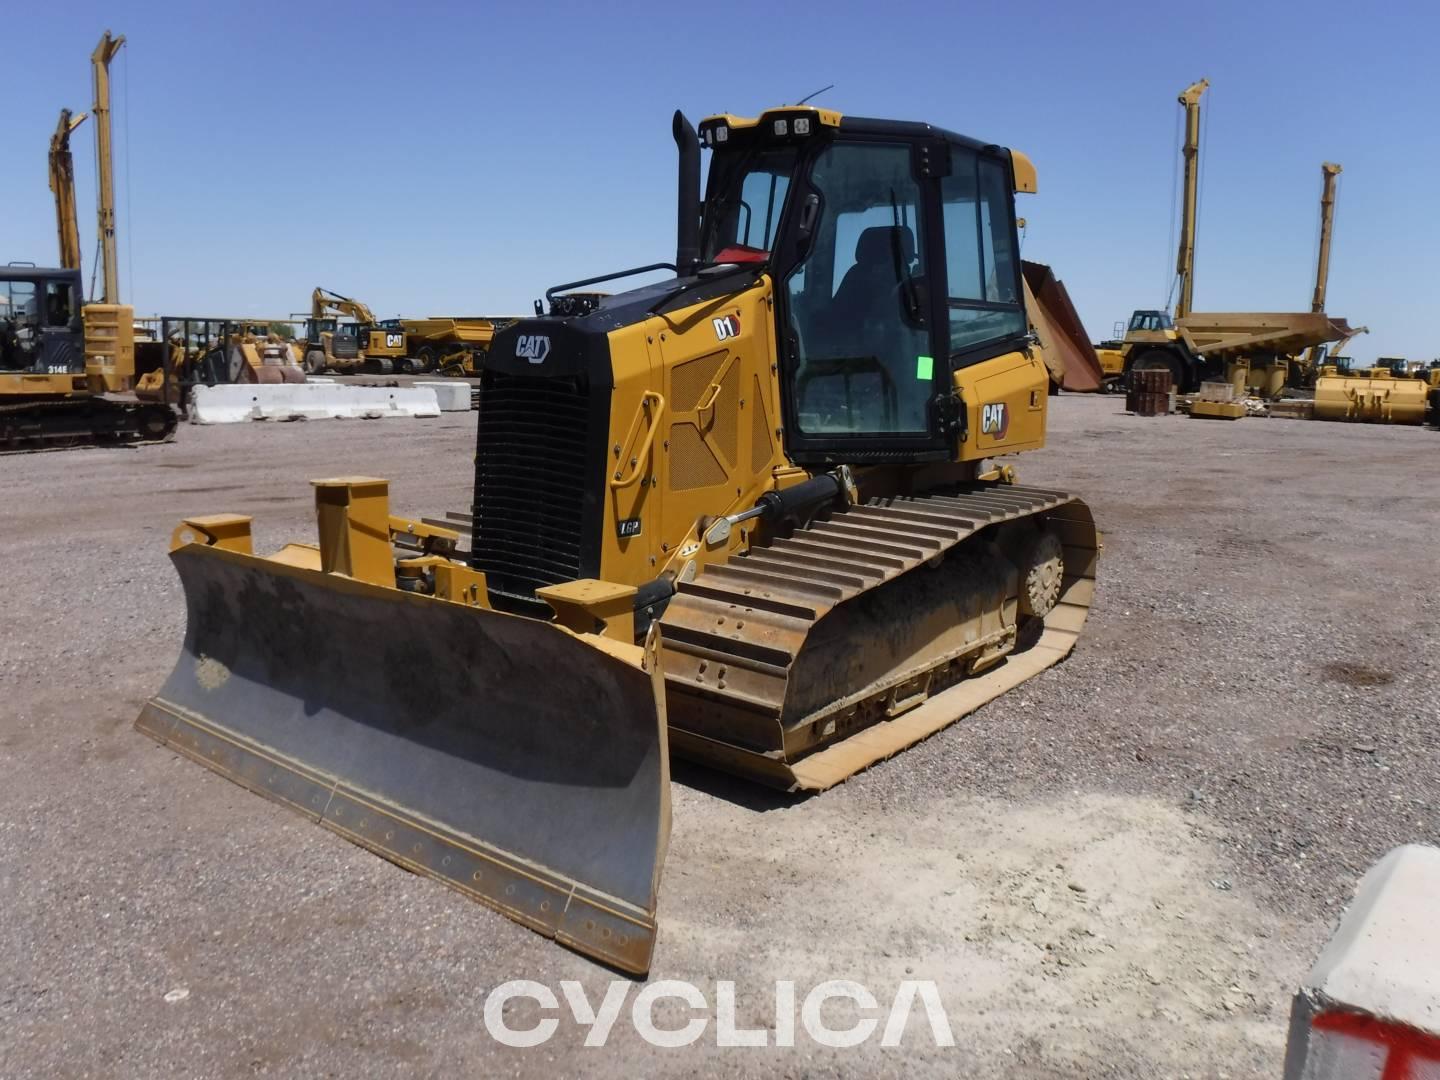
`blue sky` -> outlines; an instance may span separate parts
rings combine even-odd
[[[836,83],[819,101],[847,113],[924,120],[1026,151],[1038,166],[1040,193],[1020,200],[1029,225],[1024,255],[1056,267],[1096,341],[1134,308],[1162,305],[1174,265],[1170,227],[1179,91],[1199,76],[1209,78],[1195,303],[1198,310],[1307,310],[1313,285],[1321,161],[1343,163],[1328,309],[1373,330],[1350,346],[1352,355],[1440,356],[1432,296],[1440,277],[1440,226],[1434,213],[1440,152],[1432,69],[1440,5],[1426,4],[971,4],[958,3],[658,5],[370,3],[79,3],[7,5],[1,73],[7,144],[0,169],[0,258],[53,263],[57,256],[44,153],[60,107],[90,108],[89,54],[106,27],[129,38],[114,66],[122,294],[143,314],[286,314],[304,309],[314,284],[367,300],[381,315],[523,313],[547,285],[673,255],[674,154],[669,113],[754,112]],[[94,258],[93,134],[89,123],[74,136],[86,278]]]

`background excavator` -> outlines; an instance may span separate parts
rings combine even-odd
[[[131,396],[136,372],[133,307],[120,303],[117,271],[111,133],[109,65],[125,40],[106,31],[92,55],[98,184],[97,203],[103,291],[97,303],[84,303],[70,135],[85,118],[63,110],[49,149],[49,177],[56,207],[60,266],[53,269],[15,263],[0,268],[0,451],[56,448],[106,442],[159,441],[171,437],[177,424],[173,411],[164,403],[142,402]]]
[[[81,266],[81,252],[75,191],[73,156],[70,149],[70,136],[88,117],[84,112],[75,117],[69,109],[62,109],[56,129],[50,140],[48,160],[49,184],[55,203],[60,260],[59,267],[78,270]]]
[[[408,371],[408,345],[404,329],[397,324],[380,322],[370,307],[362,302],[317,286],[312,293],[310,316],[306,322],[305,369],[312,373],[330,370],[345,372],[364,370],[387,374],[394,370]]]
[[[390,515],[386,480],[353,476],[314,481],[319,539],[256,556],[250,517],[223,514],[185,519],[171,540],[188,610],[185,643],[173,673],[136,720],[140,732],[414,871],[432,876],[536,930],[627,972],[647,971],[655,934],[655,897],[669,833],[668,766],[670,751],[791,791],[818,792],[929,735],[1064,658],[1081,631],[1093,591],[1098,542],[1090,510],[1071,493],[1016,485],[1013,467],[990,460],[1044,446],[1051,374],[1030,327],[1013,195],[1036,190],[1036,170],[1023,154],[920,123],[852,117],[813,107],[780,107],[753,118],[710,116],[697,131],[677,112],[678,235],[675,259],[550,288],[548,311],[497,332],[481,374],[473,502],[465,530]],[[573,290],[664,269],[673,278],[578,303]],[[711,152],[706,198],[700,202],[701,144]]]

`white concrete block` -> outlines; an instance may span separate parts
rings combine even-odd
[[[190,421],[202,424],[239,422],[255,420],[285,420],[349,418],[434,417],[441,413],[434,390],[423,387],[374,387],[342,385],[334,383],[307,382],[302,384],[196,386],[192,391],[190,403]]]
[[[1408,844],[1390,852],[1366,873],[1338,928],[1297,993],[1293,1004],[1285,1070],[1286,1080],[1350,1080],[1386,1076],[1418,1077],[1440,1072],[1440,849]]]
[[[461,380],[417,381],[413,386],[430,388],[434,391],[440,408],[442,412],[471,411],[471,385]]]
[[[1382,1077],[1388,1049],[1382,1044],[1344,1033],[1321,1030],[1310,1033],[1306,1067],[1303,1075],[1307,1077],[1347,1078]]]

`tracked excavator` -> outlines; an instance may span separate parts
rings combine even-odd
[[[177,419],[168,405],[135,400],[134,307],[119,303],[111,142],[109,66],[126,39],[106,31],[92,54],[96,141],[98,230],[104,291],[95,303],[84,300],[70,135],[86,119],[63,109],[48,149],[49,179],[55,202],[60,265],[51,269],[14,261],[0,268],[0,453],[112,444],[165,441],[173,436]]]
[[[673,128],[680,155],[676,259],[550,288],[548,312],[499,330],[482,364],[473,503],[465,531],[391,514],[387,481],[355,475],[314,481],[319,539],[256,555],[248,516],[220,514],[183,520],[171,542],[187,605],[186,639],[173,673],[136,720],[140,732],[403,866],[434,878],[575,949],[629,973],[647,972],[656,931],[656,894],[669,832],[668,769],[671,752],[795,792],[818,792],[930,735],[1067,656],[1083,626],[1093,590],[1098,540],[1090,509],[1072,493],[1018,485],[1003,457],[1044,446],[1051,374],[1029,328],[1013,195],[1036,190],[1036,170],[1023,154],[921,123],[858,118],[811,107],[780,107],[753,118],[712,115],[696,129],[677,112]],[[663,269],[674,276],[602,297],[575,290]],[[700,202],[701,146],[710,152],[706,199]]]

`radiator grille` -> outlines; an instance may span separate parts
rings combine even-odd
[[[331,347],[332,355],[338,359],[354,359],[359,357],[359,344],[358,339],[352,336],[336,333],[331,336]]]
[[[582,576],[585,479],[590,471],[587,467],[588,399],[582,379],[519,377],[491,371],[480,389],[471,566],[486,573],[490,592],[532,600],[536,587],[576,580]]]

